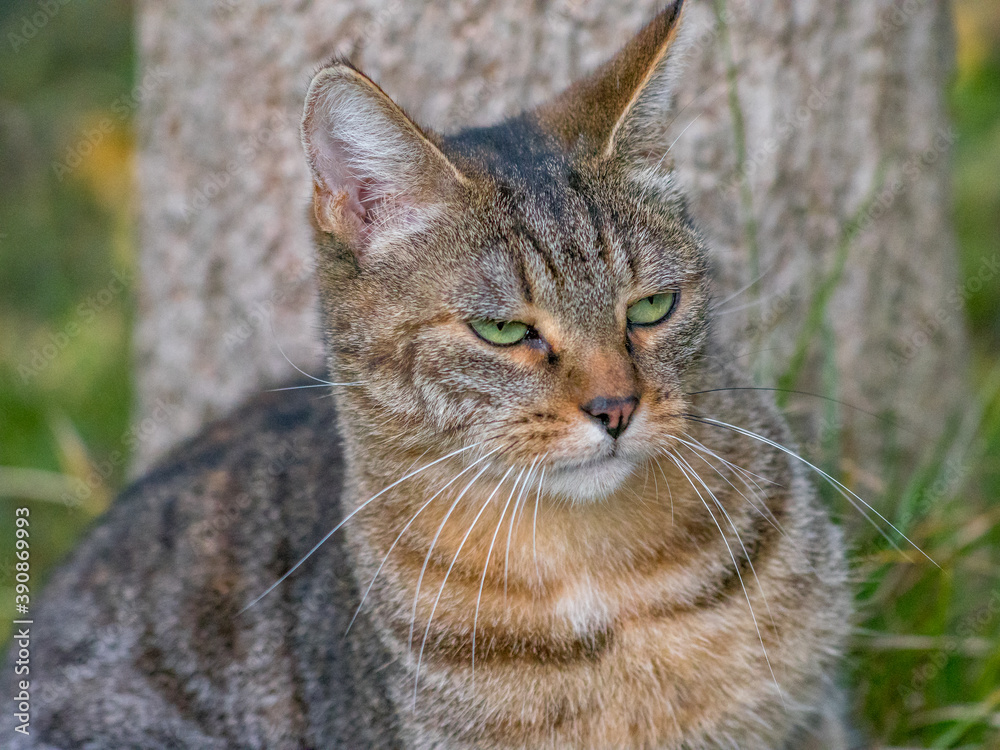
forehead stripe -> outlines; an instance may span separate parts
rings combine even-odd
[[[515,226],[515,230],[520,236],[524,238],[542,260],[551,278],[557,285],[561,285],[563,278],[556,265],[554,259],[545,247],[543,243],[539,240],[528,226],[522,220],[516,220]]]
[[[516,271],[523,293],[524,300],[527,304],[531,304],[534,300],[535,296],[531,281],[525,264],[525,260],[522,254],[517,254],[515,263]]]

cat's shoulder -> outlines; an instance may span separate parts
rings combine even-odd
[[[174,449],[140,479],[128,486],[46,586],[35,610],[32,640],[37,646],[31,674],[44,688],[33,695],[38,739],[73,748],[99,736],[97,747],[188,747],[395,746],[391,713],[381,683],[368,676],[388,659],[360,616],[348,641],[344,636],[358,600],[340,535],[323,538],[341,519],[342,458],[334,405],[326,388],[261,393]],[[250,608],[246,607],[305,559],[298,573]]]
[[[297,381],[258,393],[224,416],[211,421],[196,435],[182,442],[163,457],[140,478],[125,489],[117,502],[123,504],[139,501],[164,486],[183,486],[192,481],[217,472],[233,472],[255,467],[268,469],[273,476],[287,470],[299,459],[304,460],[309,455],[296,449],[309,445],[340,461],[339,437],[336,430],[336,410],[327,388],[315,388],[315,383]]]
[[[256,395],[229,414],[208,424],[202,431],[173,449],[144,475],[124,489],[62,571],[76,579],[71,585],[98,591],[101,580],[121,585],[124,576],[140,588],[183,583],[186,576],[204,577],[207,571],[216,571],[217,577],[254,586],[253,570],[264,581],[296,562],[292,557],[311,544],[317,530],[338,516],[343,464],[334,404],[325,389],[300,388],[266,392]]]

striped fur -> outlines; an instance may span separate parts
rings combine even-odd
[[[338,136],[347,173],[315,172],[320,276],[333,379],[365,384],[336,394],[350,456],[349,508],[354,508],[415,466],[476,445],[388,492],[346,529],[360,585],[380,635],[399,663],[392,690],[411,742],[418,747],[779,747],[821,712],[849,613],[841,544],[792,459],[751,440],[687,420],[689,412],[715,416],[787,443],[785,428],[766,399],[737,400],[720,393],[694,399],[686,393],[745,384],[746,378],[717,362],[710,323],[706,251],[677,191],[662,137],[681,3],[673,3],[606,67],[540,109],[491,127],[439,138],[415,126],[376,86],[342,62],[317,75],[307,105],[304,133],[307,151],[316,152],[314,133],[338,132],[362,110],[386,114],[366,125],[380,140],[395,132],[397,151],[424,170],[396,172],[359,132]],[[627,387],[642,394],[637,417],[614,446],[601,439],[579,407],[589,397]],[[623,313],[630,302],[665,289],[680,290],[680,307],[666,325],[627,332]],[[543,342],[498,349],[478,339],[466,323],[474,317],[524,321],[539,329]],[[676,438],[702,445],[762,479],[760,485]],[[344,197],[365,189],[369,203],[363,211],[344,209]],[[369,102],[344,106],[345,88]]]
[[[764,392],[744,388],[749,378],[725,358],[711,319],[707,249],[683,208],[663,138],[678,50],[679,1],[668,6],[612,61],[550,103],[493,127],[440,137],[415,125],[374,83],[343,61],[318,72],[306,102],[302,136],[313,175],[318,267],[331,379],[334,399],[303,389],[265,395],[211,426],[127,491],[52,581],[34,612],[33,734],[22,738],[0,720],[0,733],[18,748],[231,748],[514,749],[794,750],[848,747],[835,675],[850,615],[843,545],[797,461],[773,444],[789,444],[787,428]],[[629,426],[615,438],[582,409],[597,398],[640,397]],[[656,326],[628,327],[625,309],[638,299],[668,290],[681,295],[671,318]],[[472,332],[470,319],[523,320],[539,334],[515,346],[495,347]],[[4,695],[15,695],[10,664],[0,675]]]

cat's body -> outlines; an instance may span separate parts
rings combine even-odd
[[[413,676],[379,639],[365,610],[346,631],[370,576],[353,576],[342,531],[334,535],[284,584],[241,615],[239,610],[276,580],[343,517],[338,495],[345,473],[332,401],[307,389],[264,395],[174,452],[162,466],[124,494],[89,540],[50,585],[35,615],[33,737],[41,748],[403,748]],[[699,591],[682,604],[648,598],[633,603],[635,612],[579,636],[517,641],[490,625],[477,668],[477,691],[485,701],[496,688],[489,680],[505,678],[513,692],[501,701],[514,715],[486,721],[491,742],[416,744],[422,747],[680,747],[640,741],[644,735],[673,724],[662,712],[676,710],[680,727],[697,716],[714,742],[689,733],[686,747],[807,748],[806,740],[788,731],[795,723],[835,735],[840,704],[827,676],[837,654],[829,634],[843,631],[845,602],[829,596],[838,550],[826,521],[812,508],[777,509],[784,536],[754,514],[743,519],[754,531],[744,536],[780,633],[771,635],[772,622],[751,575],[745,577],[776,677],[786,692],[786,708],[776,696],[740,584],[724,561],[712,559],[713,576],[694,575]],[[417,715],[445,732],[464,726],[473,737],[478,725],[464,681],[457,685],[458,701],[438,703],[438,670],[471,668],[468,650],[458,646],[424,654]],[[827,574],[808,574],[795,583],[773,579],[799,558]],[[716,529],[697,524],[707,558],[718,552]],[[575,588],[571,579],[536,612],[543,617]],[[684,564],[652,557],[641,562],[650,571]],[[797,551],[787,549],[796,526],[803,537]],[[553,693],[544,701],[530,690],[545,685]],[[841,747],[822,733],[816,748]],[[720,497],[721,479],[704,476]],[[403,706],[398,712],[390,698],[393,686]],[[470,581],[455,577],[449,587],[468,587]],[[436,593],[441,571],[426,581]],[[520,522],[530,534],[530,507]],[[663,695],[650,694],[649,686],[663,684]],[[480,619],[491,623],[495,615],[483,609]]]
[[[784,425],[764,393],[740,390],[747,381],[723,356],[710,328],[705,256],[662,159],[662,85],[679,12],[677,3],[659,16],[613,63],[548,106],[500,126],[438,139],[421,133],[369,80],[340,62],[316,75],[307,103],[303,137],[316,184],[315,215],[330,365],[336,406],[310,389],[263,397],[180,450],[127,493],[51,586],[36,615],[36,740],[54,747],[385,748],[845,748],[833,675],[850,616],[842,545],[794,458],[768,442],[789,443]]]

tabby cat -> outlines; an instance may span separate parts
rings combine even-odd
[[[659,748],[846,748],[835,674],[850,616],[843,545],[788,445],[789,433],[766,393],[744,390],[748,376],[726,359],[713,326],[705,248],[678,192],[664,134],[669,120],[669,83],[677,68],[680,1],[665,8],[613,60],[542,107],[495,125],[441,137],[419,127],[369,79],[345,61],[334,61],[314,76],[306,102],[301,134],[314,182],[313,213],[330,380],[262,395],[188,442],[125,492],[50,584],[34,618],[34,713],[30,738],[4,732],[20,748]]]

